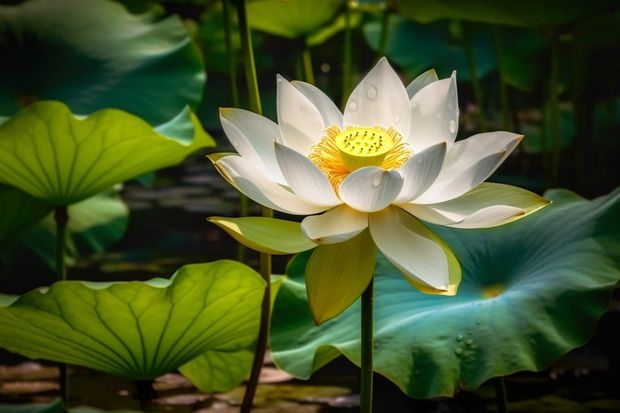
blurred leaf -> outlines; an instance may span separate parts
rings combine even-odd
[[[449,76],[453,70],[457,70],[459,79],[469,79],[469,73],[463,41],[451,32],[448,22],[440,22],[423,25],[393,14],[389,20],[389,25],[387,37],[386,54],[389,59],[397,64],[411,77],[416,76],[429,69],[435,68],[441,77]],[[495,55],[493,43],[489,28],[477,28],[472,33],[471,37],[473,52],[476,62],[477,76],[482,77],[496,67]],[[374,51],[378,49],[381,28],[379,21],[371,21],[363,26],[363,30],[366,40]]]
[[[265,288],[261,276],[245,265],[232,261],[223,260],[211,263],[187,265],[178,270],[170,280],[154,279],[147,282],[105,283],[62,281],[54,284],[45,292],[34,290],[22,296],[10,306],[0,308],[0,347],[26,356],[79,365],[135,380],[149,380],[176,369],[206,351],[237,351],[253,344],[257,337],[261,299]]]
[[[472,0],[465,2],[457,0],[397,0],[397,8],[400,14],[407,17],[423,23],[427,23],[440,19],[458,19],[495,24],[534,27],[556,27],[575,23],[618,9],[619,3],[615,0],[605,0],[567,3],[562,0],[525,0],[517,2],[499,2],[495,0]]]
[[[189,154],[200,148],[215,144],[210,136],[203,131],[198,120],[187,109],[171,121],[160,128],[159,132],[172,132],[176,135],[163,136],[142,120],[125,112],[113,109],[101,110],[85,118],[76,118],[63,103],[52,101],[41,101],[28,106],[0,126],[0,157],[4,160],[0,165],[0,181],[19,188],[31,195],[57,205],[70,205],[110,188],[115,184],[147,172],[179,163]]]
[[[87,114],[103,108],[118,108],[129,112],[153,124],[165,122],[187,105],[196,106],[200,100],[205,79],[200,56],[180,19],[176,15],[160,20],[154,13],[131,15],[120,3],[104,0],[62,0],[31,0],[17,5],[0,6],[0,58],[3,62],[0,69],[0,114],[13,115],[21,107],[38,100],[59,100],[65,102],[74,113]]]
[[[60,399],[57,399],[49,403],[43,404],[39,403],[17,404],[0,404],[0,411],[4,412],[17,413],[68,413],[67,409],[64,406]]]
[[[37,223],[52,210],[52,206],[44,201],[35,198],[16,188],[4,185],[0,185],[0,250],[9,242],[21,231]]]
[[[119,240],[124,236],[128,222],[129,210],[116,191],[109,191],[92,197],[68,207],[69,218],[67,244],[68,249],[66,258],[70,265],[75,259],[105,250],[109,245]],[[38,223],[20,233],[13,242],[9,243],[0,254],[1,267],[6,273],[4,282],[0,282],[0,291],[23,292],[36,287],[47,284],[45,274],[49,270],[54,270],[56,266],[55,248],[56,238],[56,225],[53,217],[53,213],[49,213],[44,219],[40,219]],[[28,277],[18,276],[27,272]]]
[[[474,389],[490,378],[525,370],[541,370],[570,350],[585,343],[593,333],[598,319],[608,308],[612,291],[620,279],[620,189],[590,202],[564,190],[550,191],[545,195],[555,203],[533,215],[505,226],[484,230],[459,230],[433,226],[433,230],[451,245],[462,265],[463,279],[456,297],[425,295],[413,289],[396,269],[380,256],[375,277],[375,370],[395,383],[409,396],[420,398],[453,394],[460,389]],[[304,378],[341,354],[359,365],[359,301],[338,317],[318,327],[311,321],[302,274],[308,254],[297,255],[288,271],[290,278],[284,282],[275,304],[270,341],[274,363],[288,373]]]
[[[322,0],[320,6],[313,0],[254,0],[247,3],[248,22],[253,29],[260,30],[275,35],[293,39],[307,36],[322,28],[334,19],[345,4],[345,0]]]

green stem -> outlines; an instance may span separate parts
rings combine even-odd
[[[352,11],[347,1],[347,6],[345,12],[344,48],[343,53],[343,73],[342,78],[343,82],[342,97],[342,105],[343,109],[352,90],[353,78],[353,30],[351,22],[352,16]]]
[[[270,282],[272,269],[271,268],[271,254],[260,253],[260,273],[266,283],[261,309],[260,326],[252,368],[243,399],[240,411],[242,413],[248,413],[251,411],[255,394],[257,389],[264,358],[266,352],[267,346],[271,308],[271,286]],[[241,36],[241,43],[244,56],[244,62],[248,91],[250,98],[250,109],[258,114],[262,114],[258,84],[252,48],[251,36],[247,18],[246,5],[244,0],[237,0],[237,12],[239,28]],[[270,208],[263,207],[262,212],[262,217],[273,217],[273,212]]]
[[[487,128],[487,120],[484,111],[484,105],[483,96],[478,77],[477,70],[473,48],[473,42],[471,36],[470,29],[466,23],[463,23],[463,31],[464,45],[468,69],[475,99],[478,109],[477,115],[478,117],[479,127],[481,131],[485,131]]]
[[[373,291],[374,283],[372,279],[362,295],[361,322],[361,378],[360,401],[360,413],[368,413],[372,412],[373,389],[373,366],[374,326],[374,317],[373,310],[374,302]]]
[[[501,42],[499,30],[498,26],[494,26],[494,38],[495,48],[500,86],[500,99],[502,114],[502,125],[503,129],[508,131],[513,130],[512,118],[511,118],[508,100],[508,95],[507,84],[504,70],[504,61],[503,48]]]
[[[316,84],[313,67],[312,63],[312,59],[310,50],[305,41],[303,47],[301,54],[304,76],[306,82],[314,85]]]
[[[69,220],[67,206],[59,206],[55,208],[54,217],[56,224],[56,266],[57,280],[61,281],[65,281],[67,272],[66,270],[65,255],[65,243],[68,220]],[[59,374],[60,396],[65,404],[68,400],[68,380],[67,365],[64,363],[59,363]]]
[[[387,48],[389,28],[389,21],[390,13],[387,7],[381,12],[380,31],[380,35],[378,47],[377,52],[377,60],[385,56]]]
[[[550,39],[550,69],[549,92],[550,129],[551,139],[550,168],[550,174],[549,176],[551,185],[555,186],[559,184],[560,154],[561,150],[560,131],[559,96],[558,98],[559,86],[559,42],[558,33],[552,32]]]
[[[223,0],[223,13],[225,40],[228,64],[229,82],[231,90],[232,100],[233,107],[239,107],[239,93],[237,85],[237,63],[235,53],[233,49],[231,25],[232,17],[230,2],[230,0]],[[239,203],[239,216],[244,217],[249,215],[249,203],[248,199],[244,194],[240,194]],[[241,262],[245,262],[247,248],[243,244],[239,243],[237,245],[237,260]]]
[[[247,19],[247,13],[245,0],[236,0],[237,6],[237,15],[239,28],[241,39],[241,45],[242,49],[246,81],[249,97],[250,109],[257,114],[262,114],[262,110],[259,93],[257,76],[251,38],[250,30]]]
[[[154,389],[152,380],[140,380],[135,382],[135,390],[134,397],[138,400],[141,410],[146,412],[151,410],[153,400],[157,395]]]
[[[508,413],[509,411],[507,401],[506,389],[504,377],[499,377],[495,379],[495,386],[496,400],[498,408],[498,413]]]

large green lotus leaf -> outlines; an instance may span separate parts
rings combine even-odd
[[[0,250],[9,242],[21,231],[38,222],[52,210],[52,206],[46,202],[38,199],[16,188],[4,185],[0,185]]]
[[[265,284],[260,275],[250,268],[234,261],[224,260],[211,263],[186,265],[178,270],[170,280],[154,279],[147,282],[96,283],[92,282],[64,281],[53,284],[47,292],[34,290],[22,296],[10,306],[0,308],[0,347],[30,357],[80,365],[134,380],[148,380],[175,369],[207,351],[237,351],[251,346],[257,338],[260,308]]]
[[[228,390],[237,385],[248,377],[250,373],[254,357],[255,346],[235,351],[218,351],[210,350],[192,360],[179,368],[179,371],[185,376],[200,390],[204,392],[220,392]],[[271,283],[271,301],[272,307],[283,281],[283,276],[272,276]]]
[[[458,295],[451,297],[425,295],[410,287],[401,275],[383,257],[379,257],[375,280],[375,370],[395,383],[409,396],[422,398],[441,395],[452,395],[459,389],[474,389],[490,378],[524,370],[539,370],[548,366],[566,352],[585,343],[593,332],[598,319],[608,307],[612,290],[620,279],[620,188],[611,194],[589,201],[568,192],[559,190],[545,194],[555,202],[537,213],[505,226],[484,230],[459,230],[433,227],[451,246],[462,264],[463,276]],[[307,254],[300,254],[289,268],[290,279],[285,282],[276,300],[272,321],[271,348],[276,365],[297,377],[304,378],[342,353],[359,366],[359,302],[335,319],[316,328],[309,312],[302,276]]]
[[[458,0],[397,0],[397,7],[400,14],[424,23],[446,18],[468,20],[487,23],[531,27],[557,27],[583,21],[598,15],[604,14],[619,7],[617,0],[608,0],[573,2],[569,6],[564,0],[549,0],[545,1],[533,0],[527,0],[516,2],[489,0],[473,0],[465,2]]]
[[[389,21],[386,50],[386,55],[397,64],[411,76],[416,76],[430,68],[435,68],[444,77],[450,75],[453,70],[457,70],[459,79],[469,79],[470,77],[465,48],[462,40],[455,38],[450,31],[448,22],[438,22],[430,24],[420,24],[394,14]],[[473,53],[476,63],[477,75],[481,77],[496,67],[494,45],[488,28],[476,28],[471,37]],[[377,21],[371,21],[363,26],[363,33],[369,45],[374,49],[378,50],[381,33],[381,23]]]
[[[65,102],[75,113],[87,114],[105,108],[117,108],[130,112],[152,124],[159,124],[173,117],[186,105],[196,106],[201,98],[205,77],[198,49],[192,42],[181,20],[176,16],[159,19],[155,12],[132,16],[120,3],[106,0],[32,0],[16,5],[0,6],[0,55],[3,63],[0,67],[0,114],[13,115],[20,107],[37,100],[57,100]]]
[[[196,117],[187,108],[171,121],[155,130],[146,122],[123,111],[112,109],[102,109],[83,119],[74,116],[64,104],[54,101],[40,101],[26,107],[0,126],[0,182],[14,186],[36,197],[56,205],[68,205],[78,202],[107,189],[118,183],[147,172],[179,163],[189,154],[202,147],[213,145],[214,141],[202,128]]]
[[[318,8],[315,0],[256,0],[247,3],[248,22],[252,28],[279,36],[293,39],[310,35],[322,28],[333,20],[345,4],[345,0],[323,0]]]

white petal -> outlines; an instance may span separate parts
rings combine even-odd
[[[473,135],[466,139],[458,141],[449,147],[446,157],[446,166],[449,168],[466,169],[481,158],[500,152],[504,152],[506,157],[515,149],[523,138],[523,135],[501,131],[490,132]]]
[[[549,201],[529,191],[509,185],[493,183],[482,183],[478,187],[455,199],[440,203],[427,205],[413,204],[399,204],[403,209],[421,219],[435,224],[446,225],[461,228],[486,228],[503,224],[522,217],[547,205]]]
[[[311,84],[299,81],[292,81],[291,84],[307,97],[318,110],[320,113],[323,119],[325,127],[332,125],[337,125],[341,130],[343,127],[343,116],[341,112],[332,100],[318,88]]]
[[[407,202],[417,197],[427,190],[433,183],[441,170],[446,152],[446,143],[442,142],[427,148],[421,152],[413,155],[400,169],[404,179],[404,183],[401,192],[395,202]]]
[[[434,184],[428,189],[428,191],[413,201],[426,204],[446,201],[462,194],[477,186],[481,182],[489,177],[514,149],[522,139],[522,135],[506,132],[490,132],[471,136],[467,139],[456,142],[449,148],[444,161],[444,165]],[[481,175],[483,180],[478,180]]]
[[[357,211],[345,205],[341,205],[320,215],[314,215],[306,217],[301,223],[301,227],[304,234],[313,241],[319,244],[327,244],[343,242],[357,235],[368,227],[368,214]]]
[[[411,99],[411,129],[409,143],[418,151],[442,141],[453,143],[457,134],[459,113],[458,106],[456,78],[454,73],[450,78],[439,80],[428,85],[421,89]]]
[[[347,204],[353,208],[365,212],[372,212],[380,210],[391,204],[396,198],[400,192],[403,184],[403,178],[400,172],[396,170],[387,170],[377,167],[365,167],[356,170],[347,176],[340,185],[339,192],[340,198]]]
[[[309,203],[305,201],[295,194],[277,183],[266,176],[250,162],[240,156],[234,155],[219,158],[214,164],[220,173],[235,187],[251,199],[264,206],[286,213],[298,215],[306,215],[318,213],[323,211],[327,208],[321,206]]]
[[[281,144],[275,142],[275,150],[277,161],[288,184],[293,191],[301,198],[310,203],[327,207],[332,207],[342,203],[335,193],[331,184],[325,175],[308,158]]]
[[[444,251],[439,245],[427,236],[429,230],[413,217],[396,207],[391,207],[369,215],[369,226],[372,237],[380,251],[400,270],[415,280],[438,290],[447,290],[449,282],[449,267],[448,260]]]
[[[274,141],[280,140],[280,130],[277,124],[267,118],[247,110],[230,108],[222,108],[220,111],[220,118],[223,129],[232,145],[242,157],[252,163],[263,172],[277,182],[284,184],[285,180],[277,166],[273,145]]]
[[[368,127],[379,125],[386,127],[394,127],[406,138],[409,134],[411,122],[410,117],[409,101],[406,90],[397,74],[391,67],[385,58],[382,58],[361,81],[352,92],[347,102],[344,113],[344,125]]]
[[[428,204],[442,202],[456,198],[476,187],[493,173],[501,163],[505,157],[505,152],[500,152],[481,159],[472,165],[466,170],[453,170],[445,174],[443,169],[434,184],[422,195],[412,201],[419,204]]]
[[[280,127],[284,143],[298,152],[304,155],[309,155],[311,147],[323,137],[326,126],[320,112],[310,100],[287,80],[278,75],[277,78],[277,111],[278,123]]]
[[[434,82],[438,80],[438,77],[434,69],[430,69],[416,77],[406,88],[410,100],[416,93],[429,84]]]

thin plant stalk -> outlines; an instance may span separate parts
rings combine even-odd
[[[266,283],[261,309],[260,327],[250,377],[248,381],[240,410],[241,413],[249,413],[252,408],[254,398],[257,388],[267,347],[271,306],[271,290],[270,286],[271,270],[271,254],[260,253],[260,273]],[[237,0],[237,15],[244,61],[245,73],[251,110],[258,114],[262,114],[262,110],[252,47],[251,35],[247,19],[247,13],[245,0]],[[262,217],[273,217],[273,212],[270,208],[262,207]]]
[[[342,106],[346,105],[346,100],[352,90],[353,76],[353,44],[352,11],[347,1],[347,6],[345,10],[345,22],[344,39],[343,62],[342,87]]]
[[[509,412],[507,400],[507,395],[506,390],[505,381],[504,377],[499,377],[495,379],[495,385],[496,401],[499,413],[507,413]]]
[[[478,76],[473,47],[473,41],[472,41],[470,29],[465,22],[463,25],[463,34],[464,46],[470,79],[472,86],[475,100],[478,107],[477,113],[480,130],[485,131],[487,128],[487,120],[484,111],[484,104],[483,97]]]
[[[372,413],[373,389],[373,357],[374,335],[374,283],[372,279],[362,295],[361,312],[361,357],[360,400],[360,413]]]
[[[68,220],[69,220],[67,206],[59,206],[55,208],[54,214],[54,218],[56,225],[56,252],[55,256],[56,260],[56,265],[57,281],[65,281],[67,277],[65,258],[65,244]],[[66,403],[68,400],[68,382],[67,365],[64,363],[59,363],[59,382],[61,399]]]
[[[310,50],[305,41],[301,53],[302,64],[303,68],[304,78],[306,82],[315,85],[316,83],[313,67],[311,54]]]
[[[390,12],[387,7],[381,12],[380,29],[380,35],[376,59],[377,61],[381,58],[385,56],[387,49],[389,29],[389,22]]]
[[[240,105],[239,93],[237,85],[237,60],[233,48],[231,24],[232,18],[233,18],[231,10],[230,0],[223,0],[223,16],[226,52],[228,65],[229,83],[231,89],[232,101],[233,107],[239,107]],[[240,194],[239,203],[239,216],[244,217],[249,215],[249,200],[244,194]],[[237,243],[237,260],[241,262],[245,262],[247,247],[241,243]]]
[[[497,61],[497,67],[499,79],[500,93],[500,100],[502,115],[502,126],[504,130],[513,130],[512,120],[508,100],[508,95],[507,84],[504,70],[504,56],[499,29],[496,25],[494,28],[494,37],[495,53]]]
[[[552,32],[550,38],[550,68],[549,91],[550,134],[551,136],[551,143],[549,173],[550,184],[554,186],[559,184],[560,157],[561,151],[560,130],[559,95],[559,42],[558,33]]]

